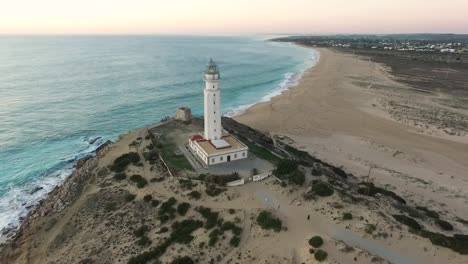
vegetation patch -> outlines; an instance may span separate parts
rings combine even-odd
[[[130,202],[134,200],[136,196],[137,195],[129,193],[125,195],[125,201]]]
[[[181,188],[185,190],[191,190],[198,184],[194,184],[192,180],[188,179],[179,179],[178,181]]]
[[[143,237],[149,229],[147,225],[144,225],[139,228],[133,231],[133,234],[137,237]]]
[[[159,216],[167,215],[168,216],[171,218],[174,218],[175,216],[176,209],[173,207],[177,202],[177,201],[173,196],[166,201],[162,203],[160,207],[158,212]]]
[[[207,195],[212,196],[212,197],[217,196],[227,190],[224,188],[218,188],[216,185],[212,184],[208,184],[205,191]]]
[[[275,170],[273,170],[273,174],[278,178],[282,180],[287,180],[297,185],[302,186],[305,181],[305,177],[304,173],[300,170],[299,171],[298,165],[299,165],[297,161],[284,159],[278,162]]]
[[[152,201],[153,198],[151,194],[148,194],[144,196],[143,199],[145,202],[148,202]]]
[[[135,174],[130,177],[130,180],[135,183],[136,183],[138,188],[142,188],[146,186],[148,184],[147,180],[140,175],[139,174]]]
[[[138,240],[136,241],[137,245],[142,246],[149,246],[152,242],[147,236],[143,236]]]
[[[350,212],[347,212],[343,213],[342,219],[345,220],[352,220],[353,218],[352,214]]]
[[[377,228],[375,224],[366,224],[364,230],[366,233],[371,234],[376,231]]]
[[[308,240],[309,245],[315,248],[320,248],[318,247],[322,246],[324,241],[323,240],[320,236],[314,236]]]
[[[165,138],[165,140],[156,145],[159,149],[161,155],[169,166],[175,170],[189,170],[189,171],[193,170],[193,169],[190,163],[183,154],[178,154],[180,151],[175,143],[169,138]]]
[[[333,195],[334,191],[334,189],[327,183],[322,181],[316,180],[314,180],[312,186],[312,192],[320,196],[325,197]]]
[[[412,218],[405,215],[393,215],[394,219],[403,224],[417,231],[421,230],[422,228],[420,224],[415,220]]]
[[[191,199],[193,199],[197,200],[201,198],[201,193],[197,191],[191,191],[191,192],[187,194]]]
[[[157,207],[159,205],[160,201],[158,200],[153,200],[152,199],[151,204],[153,207]]]
[[[362,186],[358,188],[357,192],[362,195],[373,196],[378,193],[392,198],[398,202],[403,203],[401,204],[406,204],[406,201],[395,193],[391,191],[378,187],[376,187],[373,183],[369,182],[370,183],[363,183],[365,182],[361,183]]]
[[[204,226],[206,229],[210,229],[216,226],[219,214],[218,212],[212,212],[211,209],[206,207],[201,206],[195,209],[206,219],[206,222]]]
[[[234,247],[238,247],[240,242],[240,237],[236,235],[234,236],[230,239],[230,245]]]
[[[452,231],[453,229],[452,223],[451,225],[450,223],[446,221],[441,219],[438,219],[435,221],[438,226],[442,229],[446,231]]]
[[[170,264],[193,264],[195,263],[190,257],[186,256],[182,257],[179,257],[173,260]]]
[[[467,255],[468,253],[468,235],[455,234],[454,236],[450,237],[440,233],[436,233],[425,230],[423,230],[418,233],[423,237],[430,239],[430,240],[432,244],[448,248],[458,253],[463,255]]]
[[[268,229],[272,229],[276,232],[278,232],[281,230],[282,226],[282,221],[278,218],[274,216],[271,212],[267,211],[263,211],[258,215],[256,220],[258,225],[263,229],[270,230]]]
[[[248,143],[249,151],[249,152],[253,154],[259,158],[272,162],[274,164],[276,164],[282,159],[280,158],[267,149],[256,144],[251,144],[253,143],[249,144]]]
[[[124,171],[127,167],[128,165],[133,164],[131,163],[136,164],[140,162],[140,156],[135,152],[128,152],[130,153],[123,154],[114,160],[114,164],[110,166],[110,170],[116,172],[120,172]]]
[[[190,204],[185,202],[181,202],[183,203],[178,204],[177,208],[177,212],[181,215],[184,216],[186,214],[190,207]]]
[[[314,254],[314,258],[318,261],[321,262],[325,260],[327,258],[328,254],[327,252],[321,249],[317,249]]]
[[[126,176],[125,172],[117,172],[119,173],[115,173],[113,177],[118,181],[124,180],[126,177]]]
[[[131,258],[127,263],[130,264],[142,264],[146,263],[151,260],[157,259],[165,253],[168,247],[175,243],[188,243],[193,240],[192,232],[203,226],[202,222],[198,220],[189,219],[183,221],[175,226],[170,235],[163,243],[151,249]]]
[[[209,234],[209,240],[208,245],[211,247],[213,247],[219,239],[218,236],[220,233],[219,229],[213,229]]]
[[[431,210],[426,207],[420,206],[416,206],[415,208],[421,211],[425,212],[425,213],[427,216],[435,219],[439,219],[439,214],[435,211]]]
[[[198,179],[207,182],[205,183],[216,184],[222,186],[226,186],[226,183],[237,180],[241,179],[240,178],[239,174],[237,172],[233,172],[235,173],[223,175],[205,174],[200,174],[198,177]]]

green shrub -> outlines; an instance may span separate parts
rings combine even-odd
[[[152,201],[152,195],[150,194],[146,194],[148,195],[145,195],[143,199],[145,202],[149,202]]]
[[[403,203],[401,204],[406,204],[406,201],[395,193],[386,189],[375,186],[373,182],[365,183],[364,182],[360,184],[362,185],[357,191],[358,193],[362,195],[372,196],[378,193],[392,198],[398,202]]]
[[[192,192],[188,193],[188,196],[193,199],[197,200],[201,198],[201,193],[197,191],[190,191]]]
[[[222,186],[225,186],[227,182],[235,181],[240,179],[239,173],[235,172],[234,173],[226,175],[200,174],[198,177],[198,179],[204,181],[208,184],[214,184]]]
[[[132,175],[130,178],[131,181],[136,183],[138,188],[142,188],[146,186],[148,184],[147,180],[140,175],[138,174],[134,174],[136,175]]]
[[[208,245],[211,247],[215,245],[218,240],[218,235],[220,234],[219,229],[216,229],[212,230],[209,234],[209,240]]]
[[[230,245],[234,247],[238,247],[240,242],[240,237],[236,235],[232,237],[230,241]]]
[[[178,204],[177,208],[177,212],[181,215],[184,216],[186,214],[190,207],[190,204],[185,202],[181,202],[183,203]]]
[[[343,213],[342,219],[345,220],[352,220],[353,218],[352,214],[350,212],[347,212]]]
[[[273,169],[273,174],[279,178],[281,178],[280,179],[298,169],[298,164],[296,161],[292,160],[283,159],[278,162],[277,167],[274,171]]]
[[[162,215],[167,214],[171,216],[175,214],[176,209],[173,208],[173,204],[174,206],[177,202],[177,201],[173,196],[166,201],[162,203],[158,212],[159,215]]]
[[[314,176],[320,176],[322,175],[322,171],[321,168],[317,167],[313,167],[311,171],[311,174]]]
[[[173,260],[170,264],[193,264],[195,263],[190,257],[186,256],[182,257],[179,257]]]
[[[210,229],[216,226],[218,218],[219,213],[217,212],[212,212],[210,208],[208,208],[200,206],[195,210],[198,211],[206,220],[206,222],[204,227],[207,229]]]
[[[429,217],[436,219],[439,219],[439,214],[435,211],[434,211],[422,206],[416,206],[415,208],[421,211],[425,212],[425,214]]]
[[[314,254],[315,259],[320,262],[325,260],[327,258],[328,254],[326,251],[319,249],[317,249]]]
[[[140,161],[140,156],[135,152],[128,152],[130,153],[123,154],[114,160],[114,162],[110,169],[115,172],[121,172],[125,170],[129,164],[133,163],[136,164]]]
[[[417,221],[412,218],[405,215],[393,215],[394,219],[403,224],[415,230],[420,230],[422,229],[420,225]]]
[[[278,218],[274,217],[271,212],[266,211],[262,211],[257,217],[256,221],[262,229],[268,229],[266,230],[272,229],[276,232],[280,231],[282,227],[282,221]]]
[[[208,184],[205,191],[207,195],[212,196],[212,197],[217,196],[226,190],[227,189],[215,187],[217,186],[213,184]]]
[[[125,172],[117,172],[119,173],[115,173],[113,177],[115,177],[113,178],[119,181],[122,180],[126,178],[126,176]]]
[[[235,209],[229,208],[231,209],[228,209],[229,214],[234,214],[235,213]]]
[[[320,181],[315,181],[317,182],[312,185],[312,191],[316,194],[323,197],[329,196],[333,195],[334,191],[332,187],[330,187],[330,185],[324,182]]]
[[[165,253],[168,247],[175,243],[189,243],[193,238],[191,233],[202,226],[203,226],[203,222],[196,220],[188,219],[179,224],[177,228],[171,232],[169,238],[159,245],[151,249],[129,259],[128,264],[140,264],[149,262],[151,260],[157,259]]]
[[[153,200],[152,199],[151,204],[153,207],[157,207],[159,205],[160,201],[158,200]]]
[[[297,185],[302,186],[305,181],[305,176],[303,172],[299,170],[296,170],[289,176],[289,180]]]
[[[125,200],[128,202],[130,202],[134,200],[136,196],[137,195],[129,193],[125,195]]]
[[[323,245],[323,239],[319,236],[312,236],[314,237],[310,238],[308,242],[310,246],[315,247],[313,248],[318,248]]]
[[[376,227],[377,229],[376,225],[372,224],[366,224],[365,227],[365,232],[369,234],[372,234],[375,230],[376,232]]]
[[[453,230],[453,226],[449,222],[439,219],[438,219],[435,221],[438,226],[442,228],[441,229],[448,231],[452,231]]]
[[[133,234],[137,237],[143,237],[148,230],[148,226],[146,225],[144,225],[139,228],[133,231]]]
[[[138,241],[137,239],[137,244],[140,246],[147,246],[151,244],[153,242],[146,236],[142,236]]]
[[[197,185],[193,183],[192,180],[188,179],[179,179],[179,183],[181,188],[185,190],[189,190],[194,189],[192,188],[196,186]]]
[[[239,227],[233,223],[229,221],[225,221],[221,226],[221,230],[224,231],[230,230],[236,235],[240,235],[242,231],[242,228]]]

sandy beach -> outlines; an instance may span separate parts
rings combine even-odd
[[[340,53],[327,49],[320,48],[320,61],[305,73],[299,84],[268,102],[257,104],[235,119],[250,126],[272,134],[286,136],[294,141],[294,145],[338,166],[343,165],[344,169],[362,177],[367,175],[371,166],[371,180],[397,190],[415,203],[431,205],[460,217],[468,217],[467,203],[468,191],[468,142],[466,136],[451,136],[427,125],[422,128],[407,121],[393,118],[388,107],[388,101],[414,104],[423,102],[433,107],[440,107],[432,100],[434,96],[415,92],[413,88],[396,81],[385,66],[351,54]],[[460,110],[465,116],[467,111]]]

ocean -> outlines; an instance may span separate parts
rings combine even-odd
[[[166,116],[173,116],[177,106],[190,106],[194,115],[203,115],[203,71],[209,58],[213,58],[219,65],[222,77],[221,84],[222,108],[225,115],[234,116],[257,102],[266,101],[295,84],[303,72],[317,61],[319,55],[315,51],[286,43],[267,42],[265,36],[225,36],[219,37],[187,36],[0,36],[0,230],[14,229],[33,206],[72,172],[75,162],[93,151],[106,140],[116,140],[118,135],[157,121]]]

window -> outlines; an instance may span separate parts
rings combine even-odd
[[[234,158],[237,158],[237,154],[234,154]]]
[[[213,164],[215,162],[215,158],[212,158],[211,161]]]
[[[246,152],[243,152],[243,157],[247,156],[246,155]]]
[[[214,84],[213,87],[214,88],[215,88]]]
[[[220,161],[223,161],[223,156],[221,156],[220,159]]]

